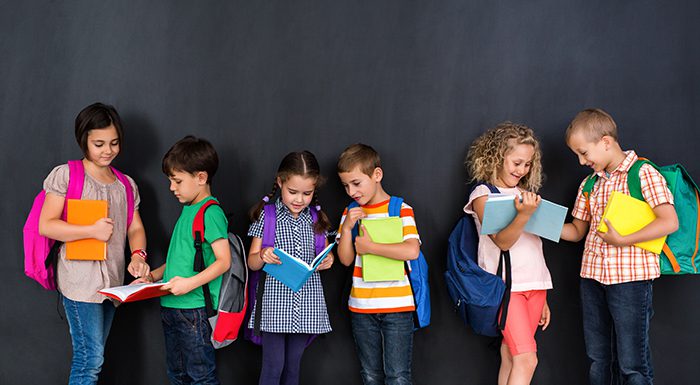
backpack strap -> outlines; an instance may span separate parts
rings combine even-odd
[[[202,244],[204,241],[205,228],[204,215],[206,210],[210,207],[219,204],[216,200],[210,199],[202,205],[195,216],[192,227],[195,251],[194,265],[193,270],[198,273],[203,271],[205,268],[205,264],[203,255]],[[210,317],[216,315],[216,311],[214,310],[209,287],[209,283],[202,285],[202,289],[205,302],[205,308],[207,316]]]
[[[69,174],[69,179],[68,186],[65,197],[64,208],[61,219],[66,220],[67,214],[67,203],[68,199],[81,199],[84,185],[85,172],[83,164],[81,160],[68,160]]]
[[[403,198],[395,196],[391,196],[390,198],[388,210],[389,216],[396,216],[400,217],[401,213],[401,209],[403,202]]]
[[[509,250],[502,250],[497,271],[497,276],[503,277],[502,271],[505,267],[505,288],[501,304],[501,312],[497,321],[499,331],[505,329],[511,293],[512,283],[512,277],[510,253]]]
[[[355,238],[358,236],[359,232],[359,222],[357,222],[351,231],[352,236],[352,240],[354,243]],[[352,209],[360,206],[358,202],[353,200],[347,207],[348,212]]]
[[[628,172],[627,181],[631,196],[640,200],[644,200],[644,198],[641,189],[641,182],[639,174],[641,168],[644,164],[648,164],[658,171],[660,172],[660,168],[655,164],[649,160],[645,158],[639,157],[633,164],[630,168]]]
[[[110,167],[112,171],[115,175],[118,180],[124,185],[126,194],[127,208],[127,225],[126,229],[128,230],[132,222],[134,214],[135,208],[135,202],[133,189],[130,182],[126,176],[115,168],[114,167]]]
[[[598,176],[594,173],[587,177],[587,178],[582,189],[582,194],[586,201],[586,208],[591,216],[592,214],[590,203],[590,196],[593,190],[595,184],[598,178]]]
[[[276,228],[276,209],[275,204],[267,204],[263,206],[264,211],[264,215],[263,220],[264,220],[263,227],[262,248],[274,247],[275,236]]]

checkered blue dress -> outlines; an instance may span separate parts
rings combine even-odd
[[[276,333],[295,333],[318,334],[330,332],[331,330],[323,289],[319,273],[315,271],[299,292],[293,291],[270,275],[266,278],[262,304],[261,331]],[[297,218],[293,217],[287,207],[278,199],[275,203],[277,219],[274,246],[311,264],[315,256],[313,221],[308,207],[301,212]],[[250,226],[247,236],[263,238],[264,209],[262,210],[259,219]],[[255,308],[249,323],[250,328],[254,327]]]

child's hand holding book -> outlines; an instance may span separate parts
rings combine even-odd
[[[274,253],[274,247],[269,247],[262,249],[260,252],[260,257],[263,262],[267,264],[280,264],[282,263],[278,256]]]
[[[528,217],[532,216],[537,209],[541,201],[541,197],[539,195],[532,192],[524,191],[522,194],[521,199],[514,199],[516,211],[520,214],[525,215]]]
[[[358,254],[362,255],[371,253],[370,249],[374,243],[363,223],[359,226],[361,230],[355,239],[355,249]]]

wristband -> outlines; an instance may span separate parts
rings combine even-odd
[[[144,259],[144,262],[147,258],[147,254],[145,250],[143,249],[137,249],[132,251],[131,256],[135,255],[136,254],[140,256]]]
[[[152,273],[153,272],[149,272],[148,276],[150,280],[151,283],[154,283],[155,281],[154,277]]]

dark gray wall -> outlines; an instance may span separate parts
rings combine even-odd
[[[465,328],[452,312],[442,276],[447,237],[466,199],[466,176],[462,164],[468,144],[483,130],[505,119],[533,126],[543,143],[546,183],[542,192],[548,199],[571,206],[579,182],[587,172],[564,145],[563,131],[575,112],[594,105],[606,109],[618,120],[623,148],[632,148],[661,164],[684,162],[691,174],[700,177],[697,159],[700,84],[698,43],[700,3],[689,1],[514,1],[469,2],[449,1],[68,1],[0,1],[0,151],[2,239],[6,261],[0,269],[0,384],[55,384],[67,381],[71,351],[68,327],[56,314],[56,297],[22,275],[21,228],[33,198],[51,167],[80,155],[72,135],[74,117],[82,107],[97,100],[114,104],[123,116],[127,137],[116,164],[139,183],[152,264],[163,262],[170,232],[180,209],[160,171],[161,157],[173,142],[190,132],[213,141],[222,159],[213,190],[233,216],[232,229],[243,235],[247,228],[246,209],[269,190],[279,159],[290,150],[309,149],[317,155],[329,180],[319,197],[335,223],[347,200],[334,172],[335,159],[345,146],[360,141],[376,146],[384,158],[387,191],[404,196],[415,209],[424,252],[430,261],[433,298],[433,325],[415,335],[414,373],[417,384],[494,384],[498,367],[497,350]],[[585,384],[587,367],[582,336],[578,292],[578,272],[582,245],[545,243],[545,254],[556,285],[549,298],[553,313],[551,328],[538,336],[540,362],[534,384]],[[696,331],[700,283],[696,277],[662,278],[655,283],[655,311],[651,336],[658,384],[695,384],[700,373],[695,360],[700,337]],[[108,343],[101,384],[165,384],[164,349],[157,300],[123,306],[118,311]],[[338,265],[322,275],[334,332],[314,343],[304,355],[302,384],[360,384],[359,374],[342,289],[347,270]],[[260,366],[260,349],[243,340],[217,353],[219,375],[224,383],[255,384]]]

